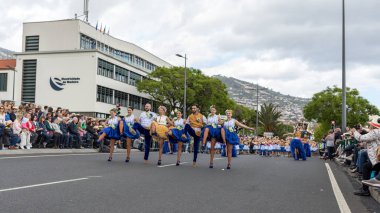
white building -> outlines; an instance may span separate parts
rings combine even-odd
[[[32,102],[42,105],[67,108],[74,112],[84,113],[92,116],[103,117],[119,102],[122,106],[122,114],[126,113],[126,106],[131,106],[138,110],[143,109],[143,104],[152,101],[149,95],[137,92],[135,84],[156,68],[161,66],[170,67],[170,64],[134,44],[118,39],[99,31],[87,23],[76,19],[43,22],[23,23],[22,53],[17,53],[16,71],[16,82],[20,82],[20,85],[16,85],[15,94],[15,101]],[[157,104],[153,102],[155,109]]]
[[[13,94],[14,77],[16,73],[15,71],[16,61],[15,59],[2,59],[4,60],[0,60],[0,100],[13,100],[14,92]]]

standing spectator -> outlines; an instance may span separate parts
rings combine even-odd
[[[333,130],[330,130],[328,135],[326,136],[325,141],[326,139],[326,143],[328,154],[328,156],[331,162],[333,160],[333,156],[335,144],[334,142],[335,140],[335,134]]]
[[[73,135],[73,139],[77,142],[76,143],[75,147],[79,149],[83,147],[80,146],[82,146],[82,142],[78,128],[78,118],[76,117],[74,117],[72,121],[69,125],[69,132],[72,137]]]
[[[30,137],[30,132],[33,128],[33,127],[30,121],[30,115],[29,113],[25,113],[24,117],[23,117],[21,125],[22,127],[21,135],[21,139],[20,148],[23,149],[24,149],[25,146],[28,150],[29,149],[31,148]]]
[[[35,113],[33,116],[32,114],[30,121],[31,119],[31,123],[33,126],[33,131],[32,129],[30,139],[32,146],[35,145],[36,141],[36,140],[38,136],[37,132],[36,132],[39,127],[37,120],[37,116]]]

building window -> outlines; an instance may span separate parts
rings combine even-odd
[[[118,66],[116,66],[115,69],[115,74],[116,80],[120,81],[124,83],[128,83],[128,75],[129,71],[128,70]]]
[[[136,86],[137,82],[141,81],[142,76],[138,74],[131,71],[130,73],[130,77],[129,84],[135,86]]]
[[[111,104],[114,104],[113,99],[113,94],[114,90],[112,89],[100,86],[97,86],[97,101],[100,102]]]
[[[0,73],[0,91],[2,92],[6,92],[7,90],[8,74],[9,73]]]
[[[132,54],[115,49],[109,46],[86,35],[82,34],[81,33],[80,42],[80,48],[83,49],[97,49],[113,57],[132,65],[140,67],[147,70],[154,71],[156,68],[156,66],[149,62],[139,57]]]
[[[121,104],[121,106],[126,107],[128,106],[128,94],[123,92],[117,91],[115,89],[115,104]]]
[[[39,51],[39,37],[38,35],[36,36],[26,36],[25,41],[25,50],[26,52],[31,51]]]
[[[34,103],[35,101],[36,78],[36,76],[37,60],[33,59],[35,60],[24,60],[23,63],[22,91],[22,101],[25,102],[29,102]]]
[[[141,110],[144,108],[141,108],[141,98],[138,96],[133,95],[129,95],[129,106],[133,107],[135,109]]]
[[[98,61],[98,75],[101,75],[110,78],[114,78],[114,66],[113,64],[99,58]]]
[[[80,48],[83,49],[96,49],[96,40],[83,34],[81,34],[80,43]]]

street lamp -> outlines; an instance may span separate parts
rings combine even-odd
[[[258,114],[259,106],[259,86],[257,82],[256,93],[256,125],[255,132],[255,136],[258,137],[258,122],[259,124],[258,120],[259,122],[258,118],[259,112]]]
[[[184,84],[184,104],[183,111],[185,120],[187,118],[186,115],[186,101],[187,85],[187,67],[186,69],[187,59],[188,59],[186,54],[183,56],[179,54],[176,54],[177,58],[178,57],[184,58],[185,62],[185,69]]]
[[[344,132],[346,131],[347,117],[346,119],[347,114],[346,109],[346,73],[345,54],[345,0],[342,0],[342,131]]]

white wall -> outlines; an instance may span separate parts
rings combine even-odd
[[[73,50],[80,49],[80,37],[79,33],[78,20],[63,20],[59,21],[37,22],[23,23],[23,29],[22,48],[25,53],[25,37],[28,36],[39,35],[39,51],[54,51]]]
[[[7,73],[7,91],[4,92],[0,91],[0,100],[13,100],[13,78],[16,73],[15,74],[13,70],[0,70],[0,73]]]
[[[91,53],[61,54],[53,54],[19,55],[17,63],[17,68],[21,67],[22,71],[22,59],[37,59],[36,95],[35,103],[42,105],[47,105],[55,107],[59,107],[68,108],[72,111],[92,112],[95,110],[96,96],[96,87],[95,80],[97,63],[95,53]],[[66,84],[63,90],[57,91],[52,88],[50,84],[50,77],[64,78],[75,77],[81,78],[78,84]]]

